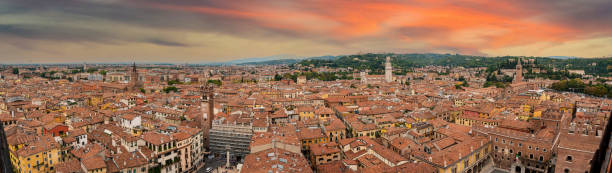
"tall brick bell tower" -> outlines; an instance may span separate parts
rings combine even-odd
[[[201,106],[201,110],[204,122],[203,120],[201,126],[202,128],[203,126],[203,132],[205,136],[204,139],[204,143],[203,143],[205,147],[208,147],[209,141],[209,131],[212,127],[212,122],[214,119],[214,90],[213,85],[209,85],[207,82],[205,85],[201,86],[202,99]]]

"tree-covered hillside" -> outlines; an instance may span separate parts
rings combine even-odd
[[[392,57],[392,62],[394,69],[399,70],[401,73],[409,71],[412,67],[421,67],[430,65],[445,66],[482,67],[488,67],[488,72],[496,71],[500,69],[511,69],[515,67],[517,57],[508,56],[502,57],[487,57],[451,54],[371,54],[366,54],[342,56],[335,60],[306,59],[298,63],[304,66],[320,67],[325,66],[333,68],[352,68],[358,71],[369,69],[372,74],[382,74],[384,70],[384,63],[386,55]],[[590,74],[598,76],[609,76],[612,71],[612,58],[592,58],[558,59],[542,57],[526,57],[523,59],[533,59],[531,65],[524,67],[528,70],[532,68],[536,68],[550,71],[554,68],[558,71],[563,71],[576,69],[585,70],[585,74]]]

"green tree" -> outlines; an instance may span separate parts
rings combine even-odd
[[[184,83],[177,80],[170,80],[169,82],[168,80],[168,85],[182,84]]]
[[[208,80],[207,83],[211,83],[217,85],[217,86],[221,86],[222,85],[222,81],[220,80]]]
[[[274,79],[274,81],[279,81],[283,79],[283,77],[281,75],[277,74],[275,74]]]
[[[163,91],[167,93],[172,92],[170,91],[174,92],[178,92],[179,91],[178,88],[177,88],[174,86],[170,86],[163,89]]]
[[[17,68],[13,68],[12,71],[13,74],[19,74],[19,69]]]
[[[458,79],[458,81],[465,81],[465,80],[464,76],[460,76]]]

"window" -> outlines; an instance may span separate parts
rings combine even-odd
[[[529,144],[528,149],[532,149],[532,146],[530,145]]]
[[[565,170],[564,168],[564,173],[569,173],[570,171],[567,167]]]
[[[509,153],[511,153],[512,155],[513,151],[512,148],[511,150],[510,148]]]
[[[543,156],[540,156],[539,159],[539,161],[543,161]]]
[[[568,162],[572,162],[572,158],[573,160],[572,156],[570,156],[568,155],[565,160]]]
[[[495,141],[498,142],[498,138],[495,138]]]
[[[540,150],[539,149],[539,147],[536,147],[536,151]]]
[[[530,154],[530,159],[533,159],[534,155],[533,157],[533,154]]]
[[[543,149],[543,152],[547,152],[547,150],[545,149]]]
[[[522,143],[518,143],[518,146],[521,147],[522,147]]]

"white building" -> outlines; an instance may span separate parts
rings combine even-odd
[[[121,126],[127,129],[133,130],[137,130],[140,129],[141,125],[141,117],[140,115],[132,114],[127,114],[122,116],[120,122],[121,122]]]

